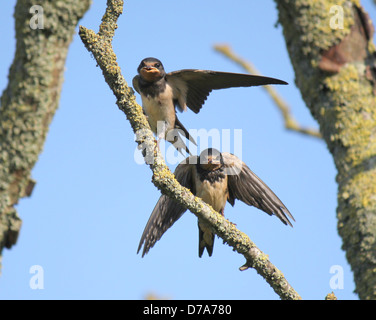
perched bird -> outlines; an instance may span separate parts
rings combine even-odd
[[[240,200],[247,204],[260,209],[270,215],[275,215],[286,225],[292,225],[288,217],[295,221],[290,212],[280,200],[266,184],[252,172],[246,164],[233,154],[227,153],[221,153],[212,147],[203,151],[199,157],[195,156],[188,157],[178,165],[174,173],[176,178],[181,185],[191,190],[193,194],[201,198],[215,210],[223,215],[226,202],[227,200],[233,207],[236,199]],[[137,253],[144,244],[142,256],[146,254],[162,236],[182,215],[187,210],[166,195],[162,195],[158,201],[148,221],[141,238]],[[198,222],[199,234],[199,257],[201,257],[206,247],[209,256],[213,255],[214,235],[208,227],[199,220]]]
[[[288,84],[284,81],[272,78],[255,75],[242,74],[205,70],[187,69],[166,73],[161,61],[155,58],[150,57],[142,60],[137,70],[138,74],[134,77],[132,82],[134,88],[141,96],[143,109],[147,117],[152,130],[158,136],[158,144],[161,139],[169,140],[181,153],[182,148],[190,155],[189,151],[181,137],[177,133],[181,134],[195,144],[197,144],[189,134],[187,130],[178,119],[176,113],[176,108],[182,112],[189,108],[194,112],[198,113],[212,90],[234,87],[246,87],[273,84]]]

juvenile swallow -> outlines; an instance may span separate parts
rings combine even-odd
[[[236,198],[248,205],[253,206],[271,215],[275,215],[286,225],[292,225],[288,218],[295,220],[287,208],[273,192],[246,164],[233,154],[220,152],[212,147],[203,151],[199,157],[195,156],[188,157],[178,165],[174,173],[176,178],[181,185],[191,190],[194,195],[201,198],[215,210],[223,215],[226,202],[234,206]],[[148,221],[141,238],[138,249],[137,254],[143,245],[142,257],[146,254],[170,227],[182,216],[186,209],[165,195],[161,195]],[[208,256],[212,255],[214,243],[214,235],[208,226],[199,220],[198,224],[199,232],[199,258],[207,248]]]
[[[152,130],[158,136],[158,142],[162,139],[170,141],[181,152],[182,148],[190,154],[188,149],[182,139],[177,133],[178,132],[195,144],[195,140],[190,136],[187,130],[178,119],[176,113],[176,109],[182,112],[187,110],[187,107],[197,114],[200,110],[212,90],[236,87],[246,87],[273,84],[287,84],[286,82],[278,79],[254,75],[192,69],[187,69],[166,73],[161,61],[155,58],[150,57],[142,60],[137,70],[138,74],[134,77],[132,82],[134,88],[141,96],[143,109],[147,117]],[[179,129],[179,131],[173,130],[173,134],[167,135],[172,129]],[[158,128],[158,121],[160,121],[160,128]]]

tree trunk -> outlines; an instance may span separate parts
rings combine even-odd
[[[63,79],[64,66],[69,45],[78,21],[89,8],[91,0],[39,1],[37,7],[32,0],[18,0],[15,7],[16,51],[13,63],[9,71],[9,82],[1,97],[0,118],[0,254],[4,247],[9,248],[16,243],[21,226],[21,221],[14,207],[20,198],[31,194],[34,184],[30,176],[31,170],[35,164],[42,149],[50,123],[58,105]]]
[[[297,85],[307,106],[319,124],[321,133],[332,155],[337,169],[338,197],[337,215],[338,221],[338,231],[343,241],[343,248],[354,273],[356,291],[361,299],[376,299],[376,133],[376,105],[375,48],[372,40],[373,28],[368,16],[360,6],[359,1],[351,0],[334,2],[326,0],[275,0],[279,11],[279,21],[282,26],[287,47],[295,72]]]

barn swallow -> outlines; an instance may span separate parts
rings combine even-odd
[[[226,202],[234,206],[236,198],[248,205],[258,208],[270,215],[275,215],[286,225],[292,225],[288,218],[295,220],[287,208],[273,192],[246,164],[233,154],[220,152],[212,147],[203,151],[199,157],[195,156],[188,157],[177,166],[174,175],[181,185],[191,190],[194,195],[201,198],[215,210],[223,215]],[[148,221],[141,238],[137,252],[143,247],[142,257],[146,254],[170,227],[182,216],[186,209],[167,196],[163,194],[158,201]],[[199,258],[207,248],[208,256],[212,255],[214,243],[214,235],[208,226],[199,219],[198,223],[199,233]]]
[[[182,148],[190,155],[189,151],[182,139],[177,133],[183,134],[187,138],[196,145],[195,141],[189,134],[187,130],[178,119],[176,113],[176,109],[182,112],[187,110],[187,107],[197,114],[200,110],[212,90],[236,87],[246,87],[273,84],[288,84],[284,81],[277,79],[255,75],[192,69],[187,69],[166,73],[161,61],[155,58],[150,57],[142,60],[137,70],[138,74],[134,77],[132,82],[134,88],[141,96],[143,109],[147,117],[152,130],[158,137],[158,142],[162,139],[170,141],[181,152]],[[167,134],[173,129],[180,129],[178,130],[172,130],[173,134]],[[160,120],[160,128],[157,127]]]

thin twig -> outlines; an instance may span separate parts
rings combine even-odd
[[[108,0],[106,12],[102,19],[101,30],[97,35],[93,31],[80,26],[79,34],[85,46],[93,55],[102,71],[106,81],[116,96],[119,109],[125,113],[135,133],[142,131],[143,135],[139,135],[138,143],[142,145],[146,153],[145,161],[150,167],[153,173],[152,183],[164,193],[192,212],[200,219],[210,225],[213,231],[236,251],[245,257],[246,263],[240,270],[244,270],[250,267],[255,268],[265,279],[282,299],[301,299],[299,295],[290,285],[279,270],[269,261],[268,256],[258,249],[248,236],[240,231],[229,221],[200,199],[196,197],[187,189],[181,186],[167,166],[157,146],[153,134],[140,106],[136,102],[133,91],[127,84],[121,72],[111,45],[112,37],[117,26],[116,21],[122,12],[123,0]],[[151,154],[154,160],[147,159]]]
[[[274,87],[270,86],[263,86],[263,87],[271,97],[274,102],[280,111],[284,120],[284,124],[286,129],[298,132],[300,133],[318,138],[322,138],[321,134],[317,130],[310,128],[301,127],[291,114],[290,108],[287,103],[277,92]],[[251,74],[259,74],[255,67],[250,63],[241,58],[234,53],[230,46],[226,45],[215,45],[214,49],[236,63],[244,69]]]

